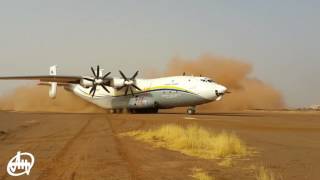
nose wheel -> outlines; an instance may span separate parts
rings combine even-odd
[[[189,108],[188,106],[187,113],[187,114],[192,115],[194,115],[196,111],[196,110],[195,106],[190,106]]]

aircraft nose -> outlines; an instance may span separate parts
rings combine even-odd
[[[221,92],[223,93],[227,92],[227,88],[225,86],[221,86]]]
[[[227,88],[225,86],[219,85],[218,86],[215,91],[216,95],[219,96],[225,94],[227,92]]]

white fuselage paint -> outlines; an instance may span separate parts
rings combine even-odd
[[[110,93],[106,92],[102,87],[98,86],[94,97],[89,96],[90,87],[86,88],[80,85],[70,85],[68,88],[80,97],[101,107],[107,109],[124,108],[128,108],[129,101],[132,102],[132,100],[137,101],[142,100],[147,96],[152,98],[159,103],[159,108],[169,108],[181,106],[193,106],[206,103],[217,100],[221,99],[222,95],[217,95],[217,92],[222,94],[226,92],[227,88],[219,84],[214,82],[210,79],[205,77],[183,76],[173,76],[169,77],[160,78],[152,79],[136,79],[135,83],[142,91],[134,90],[134,96],[131,95],[129,90],[128,95],[124,96],[125,88],[119,91],[116,89],[111,87],[107,87]]]

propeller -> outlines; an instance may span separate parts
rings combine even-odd
[[[110,82],[110,80],[106,78],[112,73],[110,72],[109,72],[102,77],[100,75],[100,68],[98,64],[96,71],[95,71],[93,67],[91,67],[91,70],[94,76],[93,80],[92,78],[84,78],[84,79],[92,82],[92,86],[89,93],[91,95],[92,93],[92,97],[94,96],[98,85],[100,85],[106,92],[110,93],[110,92],[106,87]]]
[[[134,75],[130,78],[127,78],[121,70],[119,70],[120,75],[121,75],[124,80],[124,85],[117,89],[119,90],[124,89],[122,88],[126,87],[125,94],[126,95],[127,95],[129,90],[130,90],[131,94],[134,95],[134,93],[132,87],[136,89],[137,90],[141,91],[141,89],[137,86],[135,84],[135,79],[137,76],[139,72],[140,71],[136,71]]]

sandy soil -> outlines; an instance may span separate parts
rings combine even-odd
[[[30,176],[19,177],[19,179],[191,179],[191,169],[195,167],[202,168],[217,179],[255,179],[255,167],[262,165],[271,169],[279,178],[292,180],[313,179],[320,179],[320,113],[304,112],[278,112],[248,111],[246,112],[211,113],[191,116],[172,113],[168,114],[146,115],[118,114],[113,115],[107,114],[68,114],[0,112],[0,179],[16,179],[6,174],[6,166],[9,159],[15,155],[18,150],[30,152],[34,154],[36,161]],[[119,137],[118,133],[139,129],[146,129],[159,126],[166,123],[176,123],[182,125],[195,123],[215,131],[231,131],[235,133],[257,152],[250,157],[234,160],[235,164],[231,167],[222,167],[218,165],[219,160],[205,160],[187,156],[180,153],[158,148],[154,148],[149,145],[136,141],[129,137]]]

